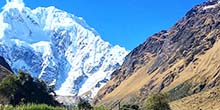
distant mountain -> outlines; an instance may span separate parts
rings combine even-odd
[[[90,98],[93,97],[96,93],[110,78],[111,73],[115,70],[119,68],[128,52],[123,48],[119,46],[113,46],[102,40],[100,36],[93,28],[89,27],[83,19],[51,6],[47,8],[40,7],[33,10],[25,6],[22,0],[7,0],[7,3],[0,14],[0,55],[3,56],[12,68],[15,73],[20,69],[31,73],[32,76],[40,78],[47,82],[47,84],[54,86],[58,95],[85,95]]]
[[[180,20],[168,30],[164,30],[151,36],[143,43],[130,52],[126,57],[124,62],[120,68],[113,72],[111,79],[98,93],[93,104],[113,106],[115,102],[121,101],[123,103],[141,103],[150,93],[165,92],[170,93],[172,101],[201,91],[220,86],[220,40],[219,42],[220,34],[220,2],[217,0],[210,0],[194,7]]]

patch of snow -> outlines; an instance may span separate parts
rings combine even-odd
[[[220,1],[217,2],[219,3],[212,5],[210,5],[203,7],[203,10],[211,9],[212,8],[216,8],[220,3]]]
[[[211,9],[211,8],[215,8],[217,6],[215,5],[208,5],[210,6],[206,6],[202,9],[204,10]]]
[[[50,42],[42,41],[35,43],[30,46],[37,52],[43,53],[43,56],[50,55],[52,50],[51,51]]]

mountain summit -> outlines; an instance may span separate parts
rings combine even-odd
[[[0,14],[0,55],[4,57],[11,67],[14,72],[16,72],[20,69],[30,72],[32,76],[37,77],[45,81],[50,85],[55,87],[57,94],[62,95],[88,95],[88,97],[93,97],[96,93],[109,79],[112,72],[119,68],[128,52],[123,48],[119,46],[112,46],[107,42],[103,41],[98,33],[92,28],[88,26],[82,18],[58,9],[52,6],[47,8],[40,7],[33,10],[25,6],[22,0],[7,0],[7,4],[3,8],[3,10]]]

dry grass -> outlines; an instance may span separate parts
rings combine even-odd
[[[216,42],[212,48],[205,52],[205,54],[195,56],[198,60],[195,61],[191,63],[186,67],[185,67],[183,71],[179,72],[177,72],[177,75],[172,83],[164,88],[163,91],[166,92],[183,83],[190,80],[194,87],[195,86],[199,84],[204,83],[207,85],[211,85],[212,83],[215,87],[215,85],[220,84],[220,79],[218,81],[218,78],[220,78],[220,48],[220,42],[216,40]],[[129,97],[130,96],[138,96],[141,88],[151,80],[155,80],[154,83],[157,87],[159,87],[163,80],[165,76],[169,75],[172,72],[178,71],[178,69],[181,65],[185,65],[185,64],[184,60],[179,60],[179,61],[175,63],[172,67],[167,69],[166,71],[162,73],[158,73],[158,71],[155,71],[155,72],[151,74],[147,74],[147,71],[150,66],[146,65],[135,72],[134,71],[133,75],[121,83],[114,91],[109,94],[105,95],[100,104],[101,105],[110,105],[116,101],[122,99],[126,101]],[[154,63],[154,59],[149,62],[150,65],[152,61]],[[110,83],[115,83],[112,81],[110,81]]]
[[[220,110],[220,88],[213,88],[206,91],[202,92],[201,92],[197,94],[190,96],[184,98],[170,103],[170,107],[171,105],[172,110]]]

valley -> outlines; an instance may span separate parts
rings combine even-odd
[[[220,0],[209,0],[193,7],[179,20],[173,26],[166,30],[162,30],[150,36],[142,43],[130,51],[118,45],[112,45],[108,42],[104,41],[95,29],[89,26],[84,19],[59,9],[53,6],[47,7],[39,7],[35,9],[31,9],[24,4],[23,0],[7,0],[0,14],[0,52],[0,102],[0,107],[16,107],[38,107],[56,109],[105,110],[111,109],[134,110],[218,110],[220,107],[220,21]],[[33,105],[28,104],[33,103]]]

